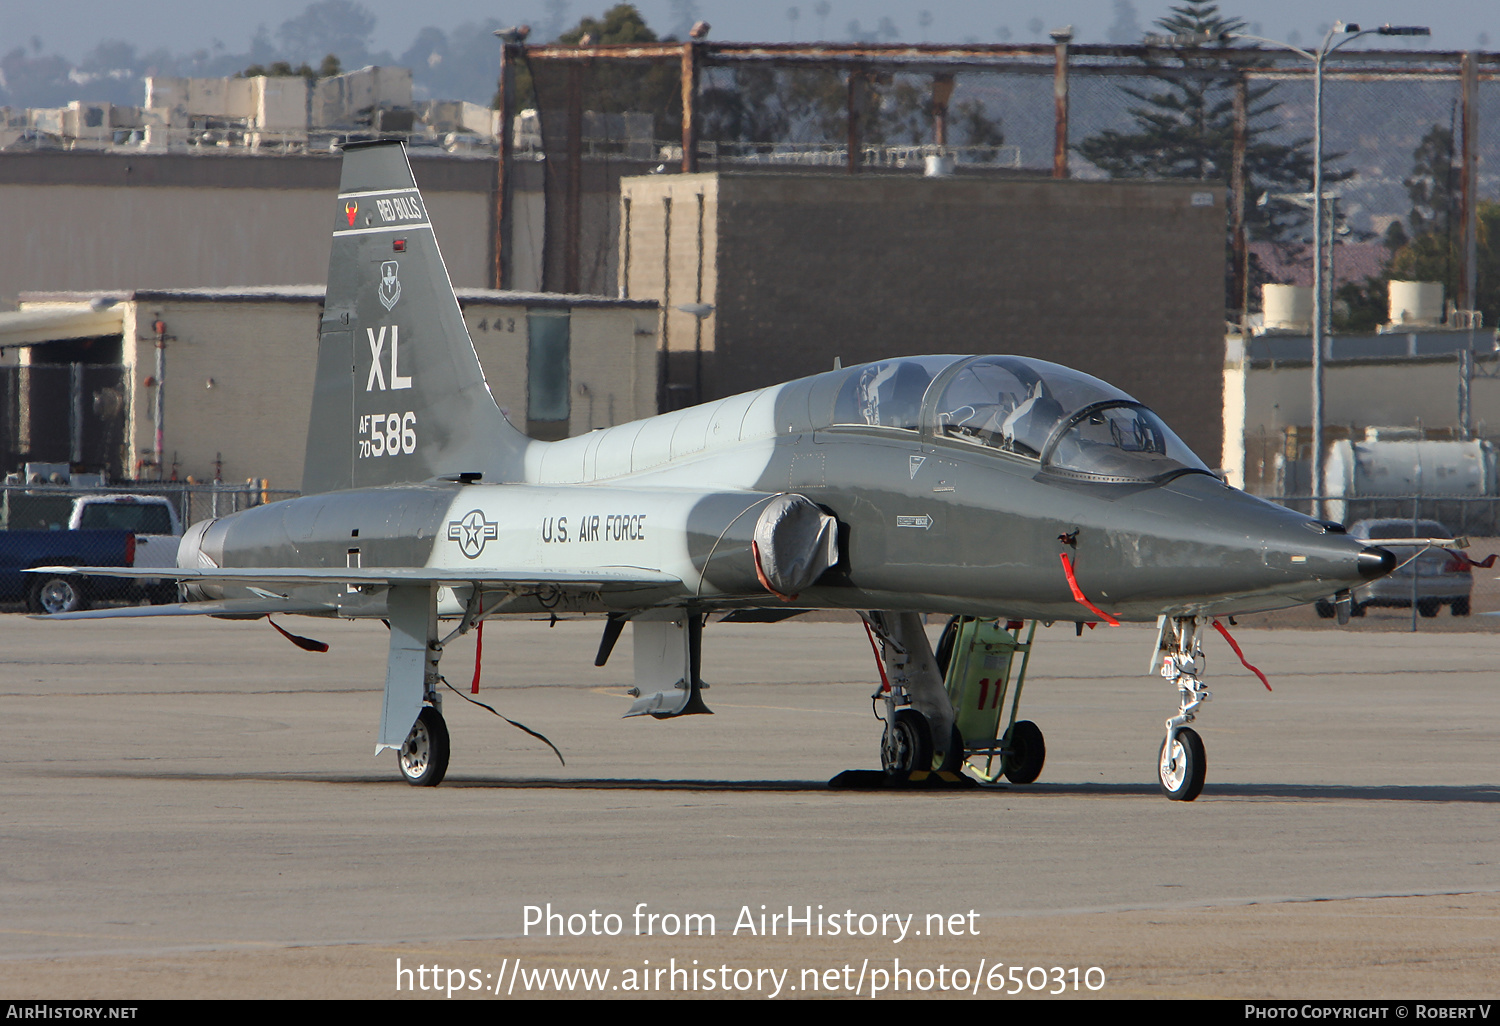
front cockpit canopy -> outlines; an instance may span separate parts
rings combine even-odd
[[[1092,480],[1120,482],[1152,481],[1184,471],[1209,472],[1200,459],[1151,411],[1125,393],[1096,378],[1056,364],[1026,358],[1006,356],[967,357],[925,356],[873,363],[850,369],[838,392],[833,413],[833,424],[875,426],[927,432],[1039,462],[1043,471]]]

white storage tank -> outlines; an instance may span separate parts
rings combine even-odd
[[[1309,287],[1278,284],[1262,285],[1263,320],[1264,327],[1269,330],[1311,331],[1313,308],[1313,290]]]
[[[1444,294],[1442,283],[1391,280],[1389,284],[1389,300],[1388,315],[1391,328],[1410,327],[1436,327],[1443,317]]]
[[[1346,500],[1420,496],[1436,498],[1479,498],[1497,495],[1495,450],[1488,442],[1477,441],[1408,440],[1352,442],[1343,439],[1332,444],[1324,472],[1324,495],[1328,497],[1326,516],[1344,522],[1348,511]],[[1409,515],[1409,509],[1391,511],[1391,515]]]

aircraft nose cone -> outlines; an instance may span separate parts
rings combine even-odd
[[[1371,546],[1365,548],[1358,554],[1357,563],[1359,572],[1365,579],[1373,579],[1388,575],[1396,566],[1396,557],[1392,552],[1384,548]]]

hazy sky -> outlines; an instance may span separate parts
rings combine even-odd
[[[1044,29],[1071,23],[1080,42],[1104,42],[1116,18],[1116,0],[857,0],[830,0],[827,18],[817,16],[818,0],[778,0],[772,3],[738,0],[642,0],[637,5],[654,28],[665,34],[691,9],[713,24],[712,39],[767,41],[848,38],[848,24],[856,19],[868,33],[888,17],[904,41],[999,42],[1007,29],[1012,43],[1045,40],[1034,32],[1036,22]],[[261,0],[252,4],[205,3],[191,0],[0,0],[0,53],[40,38],[45,49],[76,60],[103,39],[122,39],[144,50],[160,45],[178,53],[212,47],[216,39],[230,52],[244,51],[259,24],[273,34],[279,23],[302,12],[309,0]],[[1492,0],[1434,0],[1422,4],[1392,0],[1352,0],[1347,5],[1311,0],[1228,0],[1220,9],[1259,25],[1262,34],[1284,40],[1295,31],[1306,44],[1321,25],[1339,19],[1371,25],[1384,22],[1428,24],[1434,33],[1426,45],[1439,49],[1500,48],[1500,4]],[[492,17],[504,22],[543,24],[548,20],[548,0],[359,0],[378,17],[373,49],[403,52],[421,27],[432,25],[447,31],[460,24]],[[613,0],[569,0],[565,6],[568,26],[586,14],[600,14]],[[1143,29],[1172,6],[1163,0],[1134,0],[1137,20]],[[920,28],[920,11],[931,12],[930,24]]]

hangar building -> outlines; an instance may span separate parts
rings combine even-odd
[[[27,462],[71,463],[75,470],[104,472],[110,481],[170,479],[223,480],[267,479],[271,491],[300,489],[324,289],[323,285],[202,289],[143,289],[110,293],[22,293],[21,311],[0,315],[0,344],[14,359],[0,370],[0,459],[10,471]],[[457,298],[495,399],[513,423],[537,438],[559,438],[650,415],[656,410],[658,309],[654,301],[461,289]],[[159,456],[155,437],[157,401],[161,401],[163,434]]]

